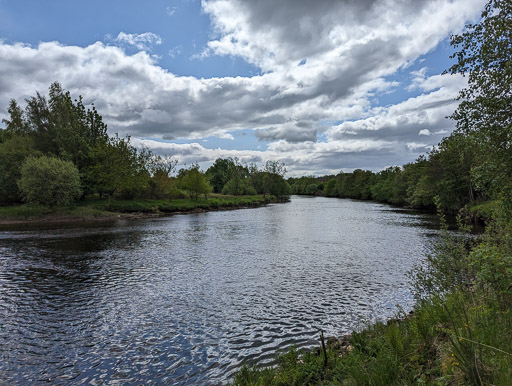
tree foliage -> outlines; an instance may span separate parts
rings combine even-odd
[[[43,156],[39,157],[29,156],[23,163],[21,170],[21,176],[18,183],[19,188],[24,199],[28,203],[37,204],[51,207],[55,205],[67,205],[73,203],[79,198],[81,194],[79,173],[78,170],[71,161],[65,161],[52,157]]]
[[[97,192],[101,195],[106,194],[110,196],[119,195],[125,198],[133,198],[141,195],[144,190],[148,187],[150,175],[147,167],[151,154],[143,149],[139,150],[131,145],[129,137],[124,139],[116,135],[105,143],[101,143],[91,149],[91,165],[85,169],[87,185],[91,192]]]
[[[213,189],[213,192],[217,193],[221,193],[224,187],[231,177],[231,172],[233,165],[233,160],[229,158],[224,159],[219,157],[209,169],[205,172]]]
[[[93,104],[89,109],[85,107],[82,97],[72,100],[70,93],[63,90],[59,83],[55,82],[50,86],[47,98],[39,93],[27,99],[25,109],[21,108],[15,100],[10,100],[8,108],[9,118],[2,121],[5,127],[0,133],[0,204],[17,203],[22,199],[17,182],[21,176],[21,164],[31,155],[44,155],[66,161],[70,161],[78,169],[84,196],[96,194],[132,198],[151,193],[159,197],[168,193],[170,182],[169,172],[166,168],[175,166],[175,161],[166,164],[164,157],[157,157],[146,149],[138,149],[131,145],[130,138],[120,138],[117,134],[109,138],[107,128]]]
[[[191,197],[197,200],[202,193],[206,198],[213,190],[204,173],[201,172],[198,165],[192,165],[189,169],[185,169],[180,179],[179,186],[184,190],[188,191]]]
[[[28,156],[36,154],[32,138],[10,131],[8,140],[0,144],[0,203],[20,202],[21,196],[18,187],[17,182],[21,176],[21,166],[23,162]]]
[[[457,50],[453,56],[458,61],[448,70],[452,74],[458,73],[468,76],[468,86],[459,93],[460,105],[450,118],[455,119],[459,135],[472,136],[479,144],[478,151],[479,165],[472,170],[484,184],[492,185],[493,189],[498,191],[512,179],[512,3],[508,0],[490,0],[485,7],[480,21],[476,24],[468,25],[464,33],[452,36],[451,44]]]

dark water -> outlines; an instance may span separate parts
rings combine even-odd
[[[262,208],[127,221],[112,224],[25,228],[3,227],[0,231],[0,383],[23,384],[50,382],[63,384],[136,383],[153,384],[224,383],[242,362],[270,363],[276,349],[285,349],[294,344],[301,347],[316,345],[320,328],[329,336],[349,332],[365,320],[393,316],[397,303],[407,308],[412,304],[405,273],[424,256],[435,231],[435,218],[374,203],[322,198],[293,197],[291,202]]]

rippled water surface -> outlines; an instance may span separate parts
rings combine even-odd
[[[394,315],[397,303],[408,309],[412,303],[405,273],[424,256],[435,232],[435,218],[374,203],[324,198],[292,197],[292,202],[253,209],[185,215],[154,219],[123,221],[110,224],[13,227],[0,227],[0,383],[129,383],[160,384],[225,382],[242,362],[267,363],[273,360],[275,349],[285,349],[294,344],[301,347],[316,346],[320,328],[328,335],[343,334],[360,325],[364,319],[385,318]]]

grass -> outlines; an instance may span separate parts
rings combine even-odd
[[[105,218],[113,217],[119,214],[132,214],[136,213],[151,214],[161,214],[234,208],[263,205],[270,202],[275,202],[275,198],[261,195],[247,196],[233,196],[213,195],[212,197],[195,199],[183,198],[170,200],[166,199],[157,200],[149,199],[119,200],[113,200],[93,198],[80,202],[73,206],[65,207],[55,207],[51,208],[31,205],[21,205],[0,207],[0,221],[35,221],[40,220],[70,218],[84,219]]]
[[[14,206],[0,207],[0,221],[31,221],[40,219],[53,218],[73,217],[80,218],[89,218],[105,216],[108,214],[105,211],[92,206],[85,205],[81,205],[70,207],[62,206],[50,208],[41,206],[31,205],[18,205]]]
[[[196,200],[185,198],[169,200],[146,200],[142,199],[134,200],[118,200],[100,203],[98,206],[108,211],[129,213],[136,212],[153,212],[170,213],[197,210],[209,210],[221,208],[234,208],[243,206],[258,205],[267,203],[272,201],[268,197],[258,196],[224,196],[218,195],[207,198],[200,198]]]

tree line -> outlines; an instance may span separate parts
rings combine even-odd
[[[439,204],[446,210],[455,212],[463,208],[492,200],[512,203],[512,67],[509,60],[512,56],[511,33],[511,10],[510,1],[494,0],[487,4],[479,23],[467,26],[465,34],[451,36],[451,45],[456,49],[452,57],[457,62],[444,73],[459,74],[467,77],[468,85],[458,94],[459,106],[450,117],[456,124],[456,129],[427,154],[419,157],[416,161],[399,167],[393,166],[377,173],[359,169],[352,172],[318,178],[308,177],[288,180],[294,194],[322,194],[326,196],[376,200],[393,204],[429,208]]]
[[[94,106],[86,107],[81,96],[74,100],[56,81],[50,86],[48,97],[40,94],[26,99],[26,106],[23,110],[15,99],[11,99],[8,108],[9,118],[2,121],[6,128],[0,130],[0,205],[10,205],[24,202],[45,205],[66,205],[90,197],[132,199],[140,198],[161,199],[183,198],[188,196],[197,200],[202,195],[206,196],[212,192],[233,195],[258,194],[285,197],[289,194],[289,187],[283,177],[286,171],[282,162],[270,160],[260,169],[254,165],[244,166],[236,159],[219,159],[204,173],[196,163],[176,171],[177,160],[169,156],[159,156],[145,148],[137,148],[131,144],[130,137],[111,136],[107,135],[107,126]]]
[[[495,185],[495,178],[506,178],[502,175],[511,172],[508,170],[495,168],[494,173],[489,173],[489,160],[485,158],[486,145],[484,143],[476,144],[473,133],[464,134],[457,131],[443,139],[439,145],[426,155],[422,155],[414,162],[400,166],[393,166],[376,173],[369,170],[357,169],[350,173],[342,172],[335,176],[313,177],[304,177],[296,179],[289,179],[293,194],[320,195],[335,197],[378,201],[403,206],[434,209],[437,201],[447,211],[455,212],[467,206],[472,206],[490,200],[498,194],[504,186]],[[483,175],[484,167],[487,172]]]

